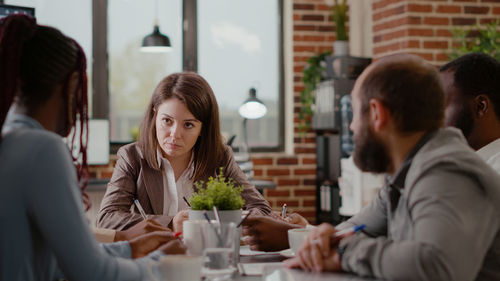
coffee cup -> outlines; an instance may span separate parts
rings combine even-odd
[[[201,271],[203,263],[203,256],[172,255],[168,255],[160,258],[158,263],[163,276],[168,276],[168,280],[185,281],[197,281],[201,280]]]
[[[201,256],[203,252],[203,248],[201,236],[201,225],[209,223],[205,220],[185,220],[183,223],[183,242],[187,248],[187,254],[191,256]]]
[[[290,248],[295,255],[302,244],[305,240],[305,239],[312,229],[304,228],[294,228],[296,229],[292,229],[288,230],[288,239],[290,247]]]

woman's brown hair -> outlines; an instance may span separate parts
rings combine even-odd
[[[196,119],[202,122],[202,127],[200,135],[193,148],[194,158],[194,173],[192,178],[194,181],[203,180],[210,176],[215,175],[217,169],[227,157],[227,152],[224,145],[220,131],[219,111],[216,99],[212,89],[204,78],[193,72],[183,72],[169,75],[160,82],[154,91],[140,127],[140,134],[138,143],[149,166],[155,169],[159,170],[157,159],[158,142],[157,141],[155,121],[158,107],[165,101],[171,98],[176,98],[183,102]]]

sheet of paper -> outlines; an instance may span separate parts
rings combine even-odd
[[[275,268],[284,266],[282,262],[272,262],[270,263],[239,263],[238,266],[239,273],[242,275],[251,276],[261,276],[263,273],[265,267],[271,267]]]
[[[254,251],[250,250],[249,246],[247,245],[240,247],[240,255],[243,256],[250,256],[269,255],[278,255],[280,254],[279,250],[278,252],[270,252],[258,251]]]

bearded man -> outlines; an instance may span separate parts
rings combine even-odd
[[[437,70],[419,57],[403,54],[398,54],[379,59],[367,68],[358,79],[351,94],[354,117],[351,126],[355,140],[354,162],[362,171],[387,173],[387,184],[367,207],[347,221],[335,227],[325,223],[313,231],[294,258],[285,262],[287,266],[316,271],[345,271],[364,276],[395,280],[500,280],[500,176],[478,156],[468,145],[461,132],[455,128],[442,128],[444,120],[445,96]],[[367,225],[363,232],[340,240],[331,238],[335,232],[362,224]]]

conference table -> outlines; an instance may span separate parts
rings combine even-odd
[[[311,272],[307,272],[297,269],[290,269],[283,267],[283,265],[278,263],[286,259],[286,258],[278,254],[267,254],[269,255],[261,254],[263,255],[240,256],[240,264],[255,264],[262,265],[264,269],[263,270],[262,275],[243,275],[239,272],[235,273],[232,280],[239,281],[319,281],[356,281],[379,280],[377,279],[364,278],[348,273],[339,273],[323,272],[319,273]]]

